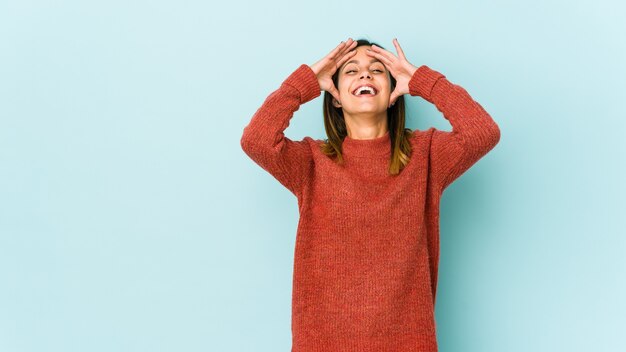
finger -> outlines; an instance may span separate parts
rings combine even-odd
[[[342,41],[339,45],[332,50],[327,56],[328,58],[332,58],[336,55],[345,47],[347,43]]]
[[[337,69],[341,67],[342,62],[346,56],[349,52],[346,50],[349,50],[352,45],[351,43],[350,46],[344,47],[339,53],[334,56],[329,56],[328,59],[329,61],[334,63],[335,69]],[[352,56],[353,54],[349,55]],[[352,42],[355,43],[357,42]]]
[[[342,66],[345,62],[356,54],[356,50],[354,50],[347,53],[337,62],[337,66],[338,68]]]
[[[384,58],[388,63],[392,62],[397,58],[393,54],[379,47],[373,45],[365,52],[368,53],[373,54],[382,61],[381,57],[382,58]]]
[[[371,45],[371,50],[382,55],[388,59],[392,61],[395,57],[396,56],[392,53],[386,50],[375,45]]]
[[[350,49],[356,42],[350,38],[346,41],[341,43],[343,43],[344,44],[341,49],[340,51],[346,51]]]
[[[398,40],[397,42],[397,38],[394,38],[393,42],[399,57],[402,59],[406,60],[406,58],[402,49],[400,46]]]
[[[366,49],[366,54],[373,56],[383,62],[386,66],[390,66],[393,62],[388,58],[385,56],[384,56],[378,52],[374,52],[374,51],[368,49],[367,51]]]
[[[357,43],[356,41],[352,41],[352,42],[345,46],[340,52],[337,57],[340,58],[347,54],[349,52],[356,47]]]

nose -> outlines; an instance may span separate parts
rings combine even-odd
[[[365,75],[366,77],[371,79],[371,76],[368,70],[364,70],[363,72],[365,73],[362,73],[360,78],[363,78]]]

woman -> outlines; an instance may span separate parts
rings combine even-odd
[[[279,181],[297,197],[300,216],[295,247],[292,300],[292,351],[437,351],[434,310],[436,294],[439,253],[439,204],[443,190],[495,146],[500,138],[499,128],[486,111],[463,88],[448,81],[444,75],[424,65],[417,67],[408,62],[397,40],[393,40],[398,56],[367,40],[347,39],[313,65],[301,65],[264,102],[244,129],[240,144],[247,155]],[[298,142],[283,136],[291,118],[301,105],[319,96],[324,91],[324,121],[328,139],[324,141],[306,137]],[[405,129],[404,94],[422,97],[436,106],[453,127],[451,133],[431,128],[425,131]]]

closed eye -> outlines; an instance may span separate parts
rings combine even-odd
[[[357,72],[354,70],[348,70],[350,71],[346,71],[346,73]],[[374,69],[373,71],[383,72],[382,70],[378,69]]]

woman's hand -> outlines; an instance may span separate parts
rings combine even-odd
[[[332,80],[333,74],[351,57],[356,54],[356,50],[350,51],[356,46],[357,42],[349,38],[346,42],[342,42],[326,56],[314,64],[310,66],[313,71],[316,75],[321,89],[329,93],[340,103],[339,93]]]
[[[396,81],[396,86],[393,92],[391,93],[388,108],[392,106],[401,95],[409,93],[409,89],[408,84],[414,73],[417,69],[415,66],[408,62],[396,38],[394,38],[393,43],[399,56],[397,58],[393,53],[374,45],[371,46],[371,50],[366,51],[367,54],[380,60],[387,68]]]

